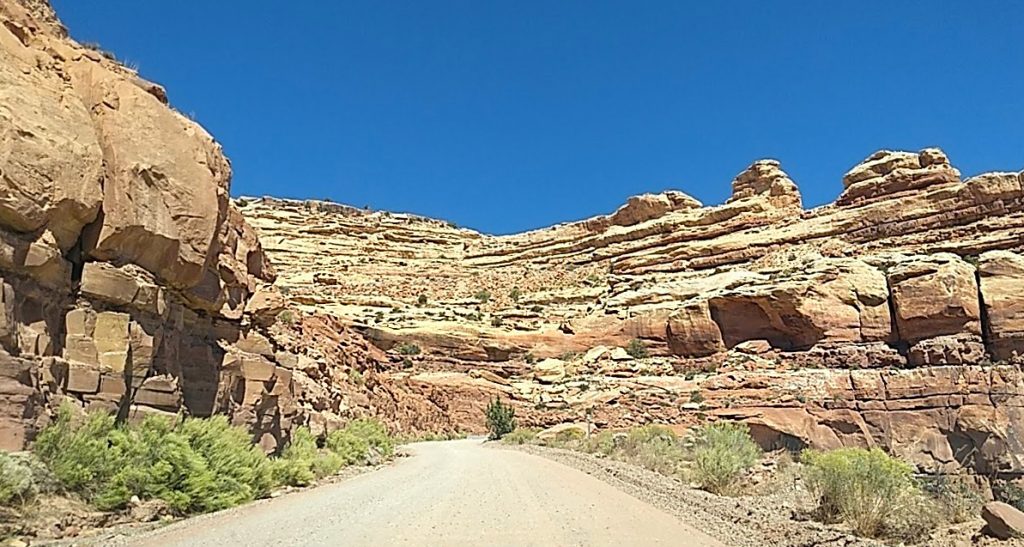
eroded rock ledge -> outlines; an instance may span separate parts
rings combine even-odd
[[[108,408],[130,414],[185,411],[193,415],[228,414],[235,423],[250,427],[265,449],[275,449],[295,425],[306,423],[322,428],[380,405],[393,406],[396,393],[374,383],[368,359],[353,360],[369,350],[357,342],[348,350],[349,360],[328,360],[324,353],[344,345],[352,334],[338,328],[334,342],[311,348],[301,342],[307,324],[285,324],[276,319],[287,303],[271,282],[276,278],[256,235],[229,200],[230,164],[213,138],[196,123],[169,107],[166,91],[116,62],[110,54],[76,43],[67,36],[47,2],[39,0],[0,0],[0,449],[20,449],[48,419],[51,408],[66,397],[84,406]],[[338,378],[355,367],[368,373],[371,383],[357,386]]]
[[[478,427],[479,406],[490,396],[501,393],[519,403],[522,421],[544,425],[589,419],[602,426],[622,427],[652,421],[684,425],[709,414],[746,419],[765,445],[837,446],[847,444],[881,444],[932,471],[967,467],[981,474],[1022,472],[1020,370],[1024,346],[1024,196],[1021,173],[987,173],[965,180],[941,150],[914,152],[879,151],[841,177],[843,192],[834,204],[803,210],[797,186],[775,160],[757,161],[733,180],[733,196],[721,205],[705,207],[680,192],[638,196],[611,215],[510,236],[494,237],[417,216],[358,210],[321,202],[252,198],[240,200],[240,210],[258,232],[280,275],[276,284],[307,308],[340,316],[392,357],[389,376],[439,401],[462,427]],[[622,349],[633,339],[640,339],[652,357],[632,360]],[[413,344],[421,354],[396,355]]]

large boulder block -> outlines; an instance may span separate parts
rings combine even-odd
[[[101,64],[85,57],[70,63],[68,72],[76,91],[92,114],[101,145],[106,150],[102,208],[103,214],[96,231],[91,237],[88,253],[93,259],[121,263],[134,263],[154,273],[165,282],[180,288],[192,287],[200,281],[210,258],[216,254],[216,237],[226,214],[230,167],[218,144],[199,126],[160,102],[157,98]]]
[[[911,345],[936,336],[970,335],[980,342],[981,328],[979,295],[974,266],[952,254],[940,253],[932,255],[912,258],[898,263],[890,269],[888,276],[895,315],[897,334],[901,340]]]
[[[983,505],[981,518],[986,522],[985,532],[989,535],[1004,540],[1019,538],[1024,538],[1024,513],[1012,506],[1002,502],[994,501]]]
[[[718,325],[711,317],[707,301],[697,301],[686,305],[669,316],[666,327],[668,345],[672,354],[688,357],[705,357],[725,350],[722,334]]]
[[[119,268],[111,264],[100,262],[89,262],[84,265],[81,279],[80,290],[83,295],[116,305],[130,307],[158,316],[164,316],[167,311],[167,299],[164,289],[151,280],[151,275],[136,267],[128,266]]]
[[[987,320],[987,329],[989,348],[993,359],[999,361],[1024,359],[1024,257],[1008,251],[991,251],[980,255],[978,268],[983,302]]]

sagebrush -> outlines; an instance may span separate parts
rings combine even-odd
[[[824,521],[844,521],[859,535],[870,537],[887,537],[902,538],[930,528],[936,515],[934,504],[922,491],[914,479],[912,466],[888,455],[880,449],[844,448],[825,452],[809,450],[803,452],[801,460],[805,465],[803,472],[804,480],[817,499],[819,515]]]
[[[273,485],[267,457],[251,443],[248,433],[229,425],[226,418],[173,420],[163,416],[148,416],[135,426],[116,427],[112,415],[98,412],[76,419],[71,408],[65,404],[58,412],[56,419],[40,433],[34,446],[36,453],[47,465],[65,489],[78,494],[103,511],[124,508],[132,497],[163,500],[178,513],[205,512],[233,506],[265,495]]]
[[[746,425],[733,422],[721,422],[704,425],[695,429],[693,435],[693,477],[702,488],[717,494],[731,494],[736,491],[738,480],[752,467],[757,463],[762,454],[760,447],[753,440]]]
[[[5,452],[0,452],[0,505],[7,506],[22,504],[29,501],[36,496],[38,490],[30,467],[9,454]]]

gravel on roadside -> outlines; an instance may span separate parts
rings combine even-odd
[[[757,496],[723,497],[690,487],[680,480],[627,463],[575,451],[531,445],[512,446],[493,443],[493,448],[518,450],[550,459],[591,475],[630,495],[673,515],[681,521],[729,545],[737,547],[761,547],[765,546],[796,547],[877,547],[885,544],[851,535],[837,526],[829,526],[802,518],[796,507],[793,494],[782,487],[777,493]]]

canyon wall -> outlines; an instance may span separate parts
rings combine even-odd
[[[324,429],[355,415],[377,412],[376,401],[390,409],[397,395],[373,382],[370,358],[355,358],[371,350],[342,327],[332,330],[333,341],[312,347],[302,337],[318,326],[296,321],[273,283],[275,275],[257,237],[229,199],[231,168],[218,143],[199,125],[169,106],[166,90],[118,63],[110,54],[70,39],[46,2],[4,0],[0,2],[0,278],[0,449],[21,449],[49,418],[54,406],[67,399],[82,406],[106,408],[133,418],[146,413],[228,414],[236,424],[248,426],[264,447],[272,451],[298,423]],[[345,345],[348,361],[324,355]],[[348,379],[351,370],[371,376],[357,385]]]
[[[231,166],[212,136],[170,106],[167,92],[96,48],[72,41],[45,1],[0,0],[0,449],[18,449],[28,443],[61,401],[118,411],[132,419],[148,413],[225,414],[273,451],[298,424],[325,431],[357,415],[379,415],[397,431],[483,431],[481,408],[497,395],[515,404],[521,425],[550,426],[574,421],[611,429],[656,422],[682,427],[710,419],[743,419],[765,447],[881,445],[930,472],[970,471],[987,476],[1018,476],[1024,468],[1021,361],[1024,351],[1024,177],[1020,172],[988,173],[964,179],[941,150],[876,152],[842,176],[842,193],[833,204],[805,210],[796,183],[772,160],[757,161],[734,179],[732,196],[722,205],[706,206],[680,192],[636,196],[612,214],[510,236],[495,237],[418,216],[363,210],[328,202],[229,197]]]
[[[599,427],[626,427],[651,421],[683,426],[714,417],[745,420],[765,447],[882,445],[931,472],[969,469],[978,473],[1016,475],[1024,469],[1021,360],[1024,353],[1024,197],[1020,172],[988,173],[964,179],[941,150],[879,151],[842,176],[843,191],[834,204],[804,210],[798,187],[774,160],[757,161],[734,179],[732,196],[722,205],[706,207],[681,192],[636,196],[611,215],[498,238],[415,215],[368,211],[326,202],[244,197],[237,202],[278,270],[277,286],[308,313],[328,313],[341,319],[389,354],[383,375],[443,407],[459,428],[481,431],[480,407],[496,395],[516,403],[521,424],[547,426],[565,422],[589,422]]]

